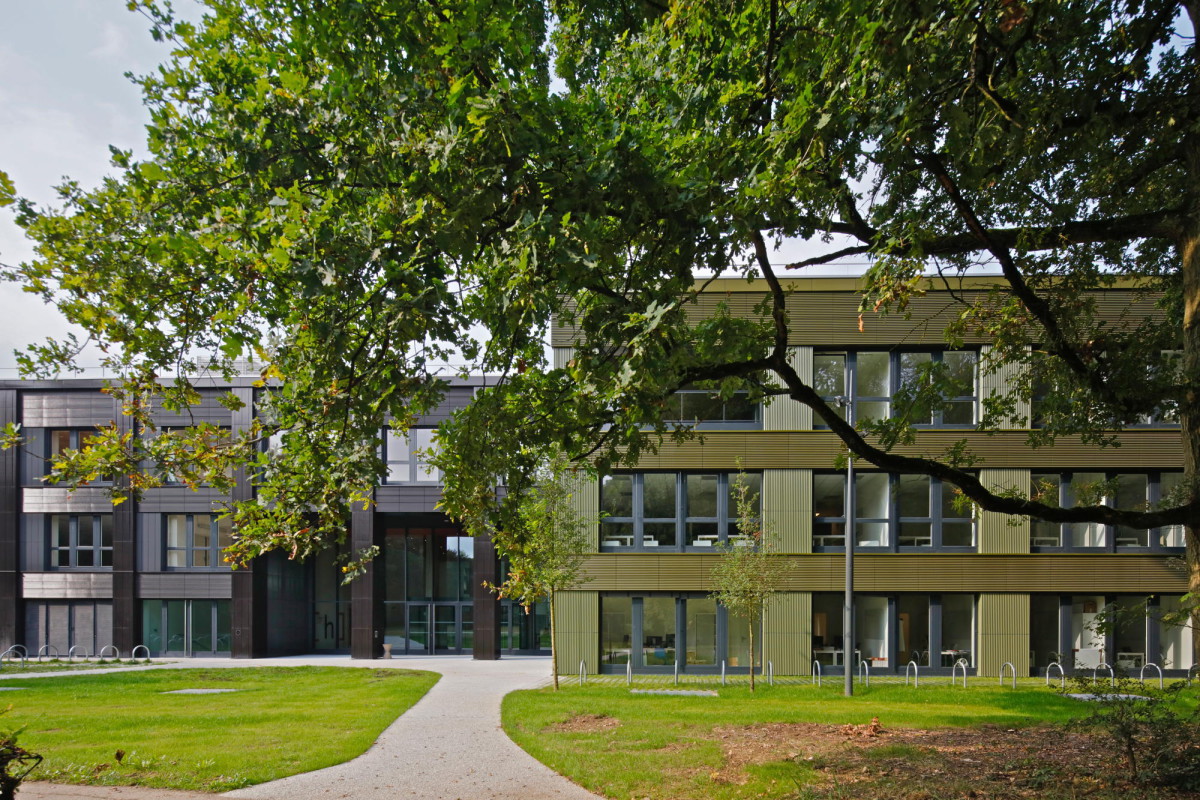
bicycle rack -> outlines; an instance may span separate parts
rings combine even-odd
[[[905,673],[905,685],[908,686],[909,670],[910,666],[912,670],[914,689],[919,685],[919,668],[917,662],[914,660],[910,660],[906,666]]]
[[[773,662],[769,660],[766,665],[767,669],[767,679],[770,686],[774,686],[774,681]]]
[[[1193,665],[1188,671],[1186,681],[1190,685],[1192,679],[1193,671],[1200,670],[1200,665]]]
[[[97,659],[104,660],[106,652],[111,650],[113,659],[119,662],[119,650],[113,645],[109,644],[101,648],[97,655]]]
[[[1092,681],[1093,685],[1097,679],[1097,674],[1100,669],[1107,669],[1110,674],[1111,687],[1116,685],[1115,678],[1115,673],[1112,667],[1106,663],[1102,663],[1094,668]]]
[[[73,645],[68,652],[68,663],[73,663],[74,654],[77,649],[83,649],[83,661],[86,663],[90,656],[85,645]]]
[[[1001,666],[999,684],[1002,687],[1006,667],[1012,671],[1012,688],[1016,689],[1016,673],[1015,666],[1010,662],[1006,662]]]
[[[822,673],[820,661],[815,660],[812,662],[813,670],[812,675],[815,683],[820,687],[822,684]]]
[[[1147,667],[1153,667],[1157,672],[1161,691],[1164,687],[1163,682],[1163,673],[1160,667],[1156,664],[1152,662],[1143,664],[1139,676],[1141,683],[1144,686],[1145,681],[1144,674]]]
[[[959,658],[952,667],[952,677],[951,684],[952,686],[956,685],[956,680],[959,667],[961,666],[963,679],[963,688],[967,688],[967,677],[968,663],[965,658]]]
[[[579,667],[579,685],[581,686],[585,685],[586,677],[586,660],[581,660]]]
[[[864,684],[868,688],[870,684],[870,668],[868,663],[864,660],[860,660],[859,665],[859,682]]]
[[[2,665],[3,661],[11,657],[14,658],[20,658],[22,670],[26,665],[26,654],[23,647],[14,645],[3,652],[0,656],[0,665]]]
[[[27,659],[28,657],[28,650],[24,645],[20,644],[14,644],[8,649],[15,651],[20,651],[21,657]]]
[[[56,647],[46,643],[39,648],[37,658],[39,663],[41,662],[43,657],[49,657],[49,651],[53,650],[54,654],[53,657],[56,661],[61,658],[61,655]]]
[[[1057,661],[1053,661],[1046,667],[1046,685],[1050,686],[1051,672],[1052,668],[1057,668],[1060,674],[1061,688],[1065,688],[1065,672],[1061,664]]]
[[[138,651],[141,650],[145,652],[145,661],[150,662],[150,652],[147,646],[143,645],[137,645],[132,649],[130,660],[134,662],[137,658]]]

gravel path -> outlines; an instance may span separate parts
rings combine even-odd
[[[443,674],[441,679],[420,701],[385,730],[373,746],[361,756],[343,764],[227,793],[221,797],[255,800],[334,800],[339,797],[360,800],[394,800],[398,798],[420,798],[424,800],[473,800],[478,797],[499,800],[598,800],[596,796],[547,768],[516,746],[500,728],[500,700],[510,691],[542,685],[548,680],[549,660],[544,657],[506,657],[496,662],[475,661],[468,657],[404,658],[355,663],[343,656],[248,660],[194,659],[176,662],[163,668],[228,667],[311,664],[426,669]],[[214,795],[128,787],[74,787],[32,782],[21,787],[20,800],[92,800],[160,800],[209,797]]]

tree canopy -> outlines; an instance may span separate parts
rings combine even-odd
[[[244,558],[280,546],[300,555],[340,534],[348,503],[366,497],[384,468],[372,443],[389,417],[401,428],[441,396],[434,363],[453,357],[500,379],[443,430],[447,508],[466,517],[494,507],[491,487],[503,479],[513,497],[530,483],[539,450],[555,444],[604,468],[633,462],[664,435],[689,436],[662,423],[663,398],[685,385],[790,397],[807,405],[859,458],[886,470],[927,473],[953,483],[982,508],[1064,522],[1089,520],[1142,527],[1187,523],[1193,555],[1200,518],[1194,479],[1163,508],[1068,507],[983,487],[961,451],[913,457],[892,450],[911,433],[904,418],[852,428],[787,361],[787,280],[809,266],[851,256],[868,261],[862,313],[901,313],[932,273],[946,284],[983,263],[1003,273],[994,291],[964,296],[946,341],[981,333],[995,343],[983,368],[1022,363],[1024,390],[1041,381],[1058,387],[1036,441],[1076,435],[1098,442],[1147,415],[1178,414],[1187,474],[1194,478],[1200,449],[1200,91],[1192,5],[1164,2],[909,2],[566,0],[212,0],[201,24],[176,21],[167,6],[146,5],[157,35],[176,43],[171,60],[139,81],[152,114],[146,162],[114,150],[114,176],[92,190],[67,184],[58,209],[17,201],[17,219],[37,244],[36,258],[4,272],[59,306],[130,379],[121,391],[135,414],[158,392],[168,406],[189,402],[198,375],[253,355],[277,390],[254,437],[280,433],[289,458],[272,461],[246,441],[223,444],[227,458],[259,461],[261,501],[238,508],[239,549]],[[760,276],[769,286],[759,316],[688,316],[708,275]],[[1131,280],[1161,312],[1102,320],[1086,291]],[[553,315],[577,332],[573,358],[560,368],[546,362],[544,340]],[[772,245],[787,238],[824,242],[828,252],[797,263],[777,263]],[[69,362],[79,342],[52,342],[28,355],[29,367],[50,372]],[[947,377],[932,371],[913,401],[932,408],[942,401]],[[978,428],[993,428],[1014,411],[1001,400],[989,403]],[[1162,351],[1183,353],[1164,367]]]

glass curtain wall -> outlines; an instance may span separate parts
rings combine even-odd
[[[469,653],[473,646],[473,630],[474,542],[472,537],[462,536],[459,528],[431,526],[396,526],[386,528],[383,546],[385,643],[391,645],[393,654]]]

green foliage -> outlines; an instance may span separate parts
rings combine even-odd
[[[551,620],[551,662],[554,687],[558,689],[557,647],[554,615],[556,592],[574,588],[581,583],[581,573],[586,554],[593,549],[590,534],[600,520],[583,518],[572,503],[574,493],[571,484],[577,481],[579,470],[572,467],[563,453],[553,453],[544,460],[534,476],[534,483],[517,498],[511,526],[498,530],[472,529],[472,535],[490,535],[498,555],[508,563],[508,573],[501,584],[490,586],[500,597],[515,600],[529,613],[534,605],[543,600],[549,600]]]
[[[1200,419],[1200,338],[1184,318],[1200,283],[1200,157],[1194,39],[1185,35],[1191,9],[1163,0],[1082,3],[952,2],[920,10],[899,2],[600,3],[595,0],[455,0],[449,3],[379,0],[334,5],[313,0],[212,0],[201,23],[178,21],[166,3],[138,4],[174,51],[160,70],[137,79],[151,113],[146,161],[114,149],[113,176],[90,190],[67,182],[54,209],[19,200],[0,172],[0,198],[37,246],[35,258],[4,273],[56,307],[87,334],[41,345],[22,357],[31,373],[69,370],[81,346],[98,345],[139,423],[153,403],[184,409],[206,376],[231,376],[239,359],[258,361],[268,420],[234,443],[184,435],[154,446],[114,435],[92,454],[68,459],[55,478],[75,486],[95,475],[122,475],[116,490],[137,494],[142,457],[163,459],[175,473],[219,482],[221,459],[256,470],[258,499],[234,507],[237,561],[277,548],[298,557],[346,537],[345,518],[385,473],[374,442],[389,420],[399,428],[440,401],[445,361],[498,378],[444,430],[447,511],[504,529],[516,502],[495,496],[498,483],[520,498],[552,445],[603,470],[635,463],[667,438],[688,439],[695,431],[662,421],[663,402],[682,386],[786,395],[808,406],[856,455],[883,470],[936,475],[988,510],[1067,522],[1094,521],[1145,528],[1187,522],[1197,513],[1195,482],[1166,509],[1062,508],[981,486],[966,444],[916,457],[890,449],[911,439],[910,423],[955,395],[954,377],[931,367],[899,402],[912,413],[861,431],[847,426],[788,362],[788,271],[849,256],[869,259],[861,314],[908,314],[932,286],[953,290],[947,344],[975,337],[994,343],[981,368],[1015,376],[1016,396],[984,398],[983,432],[1011,426],[1034,389],[1050,388],[1032,444],[1071,435],[1102,444],[1145,416],[1182,415],[1184,448],[1200,451],[1191,421]],[[705,293],[711,273],[762,279],[756,310],[733,315]],[[772,263],[770,244],[794,238],[829,244],[825,253],[793,264]],[[566,364],[546,363],[544,339],[552,317],[574,332]],[[1094,292],[1124,282],[1145,296],[1105,317]],[[1004,271],[993,290],[958,281],[982,261]],[[571,91],[551,91],[551,56]],[[283,456],[262,452],[262,441],[281,439]]]
[[[772,534],[762,522],[758,495],[751,493],[744,472],[739,471],[732,488],[737,514],[737,534],[720,547],[721,555],[710,575],[711,597],[727,609],[732,616],[743,619],[747,624],[751,654],[755,652],[755,630],[760,626],[766,605],[772,594],[778,591],[788,572],[788,562],[774,552],[771,540]],[[750,661],[750,690],[755,691],[755,658],[752,654]]]
[[[24,728],[0,730],[0,800],[13,800],[21,783],[42,761],[44,757],[27,749],[18,743],[19,736],[24,732]],[[5,714],[12,710],[11,704],[0,713]]]
[[[1200,791],[1200,709],[1188,682],[1176,681],[1163,690],[1149,689],[1139,681],[1124,678],[1114,685],[1109,682],[1096,683],[1078,677],[1072,680],[1072,691],[1092,696],[1094,712],[1076,722],[1079,727],[1098,730],[1109,740],[1116,757],[1124,762],[1130,781],[1170,786],[1189,791]]]

